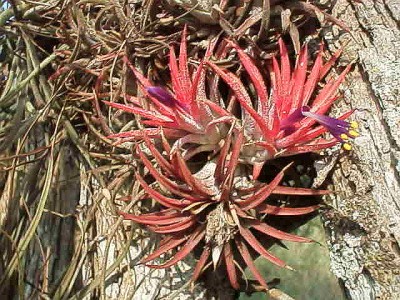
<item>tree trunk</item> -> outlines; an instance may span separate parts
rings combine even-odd
[[[398,0],[381,1],[363,0],[359,2],[353,1],[339,0],[334,7],[333,15],[346,23],[349,27],[351,34],[340,32],[334,28],[327,28],[325,36],[330,46],[348,43],[342,56],[342,64],[354,63],[354,71],[348,76],[343,90],[344,100],[338,110],[356,109],[354,117],[360,124],[361,136],[355,140],[354,150],[349,154],[339,156],[338,164],[333,173],[333,180],[335,195],[327,199],[334,209],[324,214],[325,223],[330,239],[330,247],[333,273],[343,281],[346,292],[350,299],[400,299],[400,202],[399,198],[400,192],[400,100],[399,96],[400,76],[400,33],[399,28],[400,4]]]

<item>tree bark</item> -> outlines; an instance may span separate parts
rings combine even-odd
[[[344,66],[355,61],[354,69],[348,77],[343,89],[344,100],[336,107],[340,111],[355,109],[354,117],[360,124],[361,136],[355,140],[353,152],[339,156],[338,164],[333,173],[334,196],[329,197],[328,201],[335,208],[324,214],[325,224],[330,238],[331,266],[335,275],[342,280],[349,299],[400,299],[400,199],[400,100],[399,96],[400,76],[400,33],[399,29],[400,5],[399,0],[387,1],[362,0],[362,2],[338,0],[332,14],[350,27],[350,33],[342,33],[335,27],[325,28],[325,36],[330,47],[346,44],[341,62]]]

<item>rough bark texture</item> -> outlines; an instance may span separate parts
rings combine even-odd
[[[356,61],[353,72],[349,75],[343,89],[344,101],[341,101],[338,110],[343,111],[352,108],[357,109],[353,117],[360,123],[361,137],[356,139],[353,152],[349,155],[339,156],[338,164],[333,173],[333,183],[336,194],[328,199],[334,208],[325,214],[325,224],[330,236],[332,271],[342,280],[349,299],[400,299],[400,254],[399,250],[400,236],[400,105],[399,93],[400,79],[400,33],[399,29],[400,1],[377,1],[363,0],[361,4],[354,1],[338,0],[332,13],[347,24],[351,30],[351,34],[340,32],[334,28],[327,28],[325,36],[331,48],[348,42],[341,60],[343,65]]]

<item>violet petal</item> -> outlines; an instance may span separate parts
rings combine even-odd
[[[348,130],[349,132],[350,125],[348,122],[327,116],[318,114],[308,111],[304,112],[303,111],[303,115],[307,117],[311,118],[315,120],[323,126],[328,129],[329,132],[336,138],[340,141],[344,141],[341,137],[342,134],[348,135]]]
[[[332,128],[339,127],[345,128],[347,130],[350,126],[350,124],[346,121],[341,120],[327,116],[318,114],[309,111],[307,112],[303,112],[303,116],[309,117],[317,121],[322,125],[328,128]]]
[[[147,92],[153,97],[154,97],[162,103],[170,107],[171,107],[175,106],[176,102],[175,98],[165,89],[161,87],[157,86],[151,86],[147,88],[146,87]]]

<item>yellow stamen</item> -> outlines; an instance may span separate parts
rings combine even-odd
[[[349,143],[344,143],[342,147],[344,147],[342,148],[348,151],[349,151],[353,148],[352,147]]]
[[[348,138],[348,136],[347,135],[343,133],[343,134],[340,135],[340,136],[343,140],[347,140]]]
[[[350,136],[354,137],[358,137],[359,135],[359,133],[358,132],[354,130],[350,130],[349,133]]]
[[[359,126],[358,122],[354,121],[352,121],[351,120],[350,125],[353,129],[358,129],[359,127]]]

